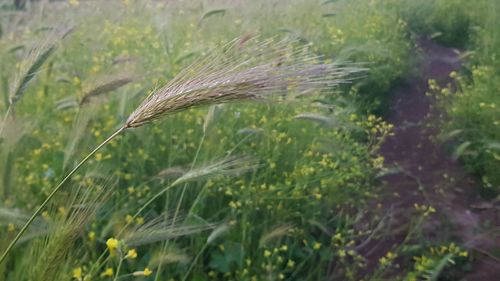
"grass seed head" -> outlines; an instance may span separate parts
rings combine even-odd
[[[183,219],[178,217],[171,219],[166,219],[163,217],[154,219],[139,226],[135,229],[125,235],[124,242],[128,247],[137,247],[171,239],[175,239],[180,237],[202,232],[208,230],[212,229],[216,226],[210,223],[198,224],[184,224],[181,220]]]
[[[57,48],[59,42],[73,32],[74,26],[61,29],[56,29],[46,35],[43,41],[37,42],[34,47],[29,50],[21,62],[19,71],[13,79],[9,95],[9,104],[12,105],[18,102],[26,91],[29,85],[35,78],[52,55],[53,55]]]
[[[283,95],[290,92],[298,93],[315,92],[331,88],[349,80],[351,74],[360,71],[359,68],[334,64],[323,64],[318,56],[312,55],[306,46],[297,46],[298,42],[291,40],[278,40],[274,38],[259,42],[254,39],[234,40],[227,45],[216,49],[179,73],[176,77],[163,87],[151,93],[128,118],[125,127],[138,127],[167,115],[182,111],[196,106],[216,104],[247,100],[258,100],[274,95]]]
[[[97,83],[93,88],[84,93],[83,97],[80,101],[80,106],[90,103],[91,100],[98,97],[122,87],[134,81],[136,78],[130,75],[118,75],[114,77],[110,77],[102,81]]]
[[[193,169],[189,171],[174,181],[170,186],[174,186],[185,182],[204,179],[220,175],[229,176],[235,176],[240,175],[249,171],[254,170],[259,167],[258,160],[252,157],[246,156],[229,156],[220,160],[207,164],[201,166]]]

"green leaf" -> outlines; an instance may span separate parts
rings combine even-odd
[[[332,17],[336,16],[336,13],[325,13],[321,16],[324,17]]]
[[[464,153],[466,150],[471,144],[471,142],[467,141],[465,142],[464,142],[457,147],[454,152],[452,158],[455,160],[459,159]]]
[[[10,103],[13,104],[17,102],[22,96],[22,95],[26,90],[30,81],[36,76],[40,69],[47,60],[55,50],[57,46],[52,45],[37,56],[32,64],[24,75],[19,84],[15,92],[11,95],[10,99]]]
[[[500,143],[492,141],[488,141],[486,144],[487,148],[496,150],[500,150]]]
[[[198,52],[191,51],[186,54],[182,55],[175,59],[174,64],[179,64],[183,62],[183,61],[192,57],[196,55],[197,53]]]
[[[4,105],[6,108],[9,104],[9,83],[7,77],[3,76],[2,79],[2,94],[4,101]]]
[[[224,16],[226,12],[226,9],[214,9],[216,10],[212,10],[204,14],[199,20],[199,24],[201,24],[203,20],[204,20],[210,17],[217,15]]]
[[[453,262],[452,257],[455,255],[451,253],[442,258],[438,263],[434,270],[431,271],[430,274],[429,278],[426,280],[432,281],[436,281],[438,280],[441,273],[448,264]]]
[[[13,166],[14,158],[11,151],[7,152],[7,153],[5,165],[3,171],[3,198],[8,198],[11,189],[12,179]]]
[[[216,270],[219,272],[225,273],[230,272],[239,268],[243,266],[244,258],[244,251],[243,247],[240,243],[234,242],[227,242],[223,244],[225,250],[222,252],[219,251],[212,253],[209,265],[212,269]]]

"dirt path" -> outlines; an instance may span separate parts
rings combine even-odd
[[[460,70],[461,64],[458,51],[440,46],[428,40],[422,39],[418,43],[423,58],[416,69],[415,75],[395,90],[393,101],[391,105],[388,121],[395,126],[394,136],[388,138],[380,150],[386,161],[386,166],[396,168],[397,172],[383,177],[384,193],[377,205],[382,213],[390,213],[392,217],[392,229],[406,225],[415,212],[414,203],[434,206],[436,211],[421,230],[431,241],[453,241],[471,251],[474,258],[472,270],[464,276],[462,280],[500,281],[500,261],[493,256],[500,254],[500,239],[499,235],[500,219],[500,208],[480,199],[476,192],[479,185],[473,177],[466,174],[462,164],[453,160],[443,147],[432,140],[438,132],[430,126],[433,118],[439,118],[439,114],[433,111],[431,98],[425,95],[428,88],[428,79],[436,79],[441,86],[450,83],[449,72]],[[379,241],[370,252],[372,260],[377,261],[381,255],[403,241],[408,230],[403,227],[401,233],[389,240]]]

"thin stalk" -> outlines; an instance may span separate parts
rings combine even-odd
[[[133,221],[153,202],[162,195],[164,194],[174,186],[172,185],[170,185],[158,193],[145,203],[132,217],[132,218],[131,222],[129,222],[124,226],[122,228],[118,233],[117,236],[118,238],[124,232],[131,223]]]
[[[105,256],[108,252],[108,248],[106,248],[92,265],[89,270],[89,274],[93,275],[94,273],[97,274],[97,272],[101,271],[104,266],[105,266],[107,261],[110,259],[110,255]],[[103,257],[107,256],[106,257],[106,258]]]
[[[115,276],[113,280],[114,281],[116,281],[118,279],[119,273],[121,269],[121,268],[124,258],[121,258],[118,265]]]
[[[162,264],[163,264],[161,260],[159,260],[159,263],[157,269],[156,267],[156,272],[155,276],[154,281],[159,281],[160,274],[162,269],[161,268]],[[162,248],[161,252],[163,256],[163,252],[164,254],[169,244],[170,240],[168,240],[162,242]],[[164,209],[166,210],[170,209],[167,207],[169,207],[170,193],[166,193],[165,200],[165,205]],[[165,219],[168,219],[168,213],[166,212],[164,212]]]
[[[208,242],[206,242],[202,248],[198,253],[191,263],[182,280],[182,281],[186,281],[191,272],[198,260],[202,254],[206,249],[208,246]]]
[[[35,219],[41,212],[46,206],[54,196],[71,177],[81,166],[85,163],[99,150],[128,127],[124,126],[116,131],[100,144],[91,152],[76,165],[68,174],[53,190],[38,208],[25,224],[13,240],[9,245],[0,258],[0,264],[2,263],[15,245]]]
[[[172,223],[174,224],[180,210],[181,205],[187,188],[187,184],[188,183],[184,184],[180,199],[179,200],[175,211],[174,216]],[[199,154],[203,143],[205,139],[205,133],[203,133],[202,137],[199,144],[194,158],[191,166],[190,171],[192,171],[198,159]]]
[[[193,211],[196,206],[201,199],[203,194],[206,189],[202,189],[197,195],[191,206],[191,207],[188,212],[186,217],[189,218]],[[228,153],[228,155],[230,155],[235,151],[237,147],[245,141],[251,135],[247,135],[232,148]],[[189,270],[188,271],[189,273]]]
[[[187,187],[187,183],[185,183],[182,190],[180,199],[179,199],[173,218],[172,222],[172,226],[174,226],[176,222],[177,217],[180,210],[181,204],[183,200]],[[203,134],[198,146],[195,156],[191,165],[190,171],[192,171],[195,166],[198,159],[199,154],[201,150],[202,145],[204,142],[206,135],[204,131]],[[162,263],[159,263],[155,277],[154,281],[158,281],[159,276],[161,271]],[[167,242],[164,242],[162,252],[165,252],[169,241],[165,241]]]
[[[8,116],[9,116],[11,111],[11,107],[12,107],[10,103],[9,106],[7,108],[3,121],[1,125],[0,132],[0,137],[2,137],[6,122],[7,122]]]
[[[144,204],[139,209],[132,217],[132,221],[136,219],[147,207],[157,199],[168,191],[176,185],[174,185],[170,184],[161,191],[160,192],[156,194],[151,198]],[[195,163],[201,148],[201,146],[204,140],[205,136],[205,134],[204,134],[200,143],[197,149],[196,155],[191,165],[190,172],[194,167]],[[121,237],[120,236],[131,223],[132,222],[129,222],[118,232],[117,237]],[[186,186],[185,184],[184,187]]]

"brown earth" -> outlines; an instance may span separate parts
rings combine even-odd
[[[373,204],[375,220],[378,219],[386,233],[364,245],[362,251],[368,261],[368,267],[374,268],[381,257],[403,243],[411,230],[410,223],[415,216],[415,204],[433,206],[436,210],[416,231],[421,234],[418,239],[427,239],[430,243],[451,241],[468,250],[472,257],[472,267],[459,272],[460,280],[500,281],[500,205],[482,200],[477,193],[481,187],[479,181],[467,173],[462,163],[452,158],[445,145],[435,141],[438,130],[432,126],[440,116],[432,107],[432,98],[426,95],[429,79],[435,79],[441,86],[452,82],[448,74],[453,71],[459,71],[461,67],[460,51],[440,46],[427,39],[423,39],[418,41],[416,55],[422,56],[420,62],[416,67],[413,75],[395,89],[387,121],[394,125],[394,135],[387,138],[381,148],[381,153],[385,158],[386,167],[392,167],[393,173],[382,176],[383,192]]]

